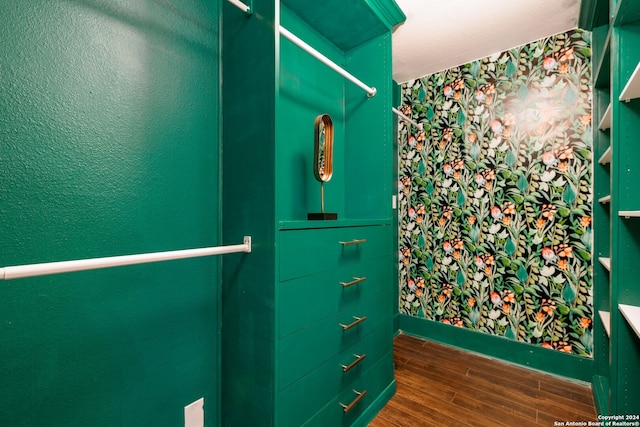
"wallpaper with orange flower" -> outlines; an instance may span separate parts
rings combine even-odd
[[[405,83],[402,88],[402,111],[425,127],[421,130],[402,121],[400,128],[399,194],[400,236],[400,312],[590,358],[593,344],[592,328],[591,227],[592,204],[591,179],[591,66],[589,33],[576,30],[555,36],[464,65]]]

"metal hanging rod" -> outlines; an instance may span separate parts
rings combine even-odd
[[[392,111],[402,119],[407,122],[408,122],[416,127],[421,130],[423,130],[423,125],[422,123],[418,123],[407,116],[397,109],[392,107]]]
[[[338,65],[289,31],[285,27],[279,26],[280,34],[328,66],[361,88],[366,92],[368,97],[374,97],[377,91],[375,87],[370,87],[368,86]]]
[[[250,6],[238,0],[227,0],[231,3],[243,11],[244,13],[249,14],[251,13],[251,9]]]
[[[208,256],[242,252],[251,253],[251,236],[244,236],[244,244],[212,247],[140,254],[108,257],[45,263],[33,264],[0,268],[0,280],[7,280],[71,272],[106,268],[164,261]]]

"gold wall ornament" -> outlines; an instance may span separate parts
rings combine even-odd
[[[314,176],[321,184],[321,213],[308,213],[308,220],[333,220],[337,219],[337,213],[325,213],[324,183],[331,179],[333,172],[333,153],[334,131],[332,120],[328,114],[322,114],[316,117],[314,124]]]

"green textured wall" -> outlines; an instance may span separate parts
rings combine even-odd
[[[0,266],[201,247],[219,244],[219,141],[218,3],[205,1],[57,1],[27,0],[0,4]],[[208,258],[0,282],[0,425],[97,426],[132,425],[174,426],[183,424],[183,406],[204,396],[207,425],[217,425],[218,403],[219,259]]]

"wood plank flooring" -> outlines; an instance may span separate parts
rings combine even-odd
[[[560,378],[420,339],[400,333],[394,340],[394,358],[397,393],[368,426],[372,427],[471,426],[475,427],[554,426],[554,422],[596,421],[597,417],[590,387],[579,383],[564,380]]]

